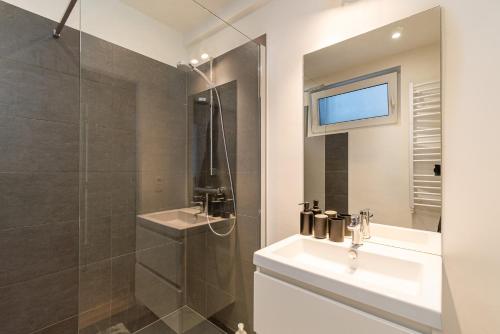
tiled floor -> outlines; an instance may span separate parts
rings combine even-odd
[[[185,305],[184,307],[164,317],[147,327],[135,333],[136,334],[228,334],[222,330],[193,310]]]
[[[180,334],[228,334],[186,305],[178,310],[154,322],[143,328],[136,331],[128,324],[122,323],[116,323],[112,326],[98,332],[98,334]]]

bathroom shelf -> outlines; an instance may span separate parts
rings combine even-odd
[[[409,86],[410,116],[410,127],[409,131],[410,139],[409,143],[410,155],[410,192],[409,190],[411,212],[414,213],[416,208],[426,209],[441,208],[442,201],[441,190],[441,175],[435,175],[435,165],[440,165],[442,161],[441,140],[441,87],[440,81],[433,81],[424,83],[415,84],[411,82]]]

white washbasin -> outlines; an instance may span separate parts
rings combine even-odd
[[[144,220],[166,226],[178,230],[182,230],[208,224],[205,214],[196,215],[200,211],[196,208],[181,208],[183,209],[178,209],[156,212],[139,215],[136,217],[140,220]],[[210,223],[218,223],[227,219],[209,216]]]
[[[340,244],[305,236],[295,235],[258,251],[254,255],[254,264],[261,269],[279,274],[310,286],[348,298],[354,301],[437,329],[441,329],[441,257],[437,255],[396,248],[374,243],[366,243],[357,249],[357,259],[352,261],[348,255],[351,245],[350,239]]]

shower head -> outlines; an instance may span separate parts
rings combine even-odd
[[[202,72],[196,67],[195,66],[191,64],[187,64],[181,61],[177,63],[177,69],[183,72],[188,73],[189,73],[193,71],[197,73],[199,75],[206,81],[210,88],[215,88],[215,84]]]
[[[177,63],[177,69],[183,72],[188,73],[192,72],[194,70],[194,66],[190,64],[185,63],[181,61]]]

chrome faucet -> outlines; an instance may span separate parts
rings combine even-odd
[[[363,238],[364,240],[361,219],[359,215],[353,215],[351,218],[351,224],[347,227],[350,232],[351,230],[352,238],[352,247],[356,247],[362,245],[363,245]]]
[[[197,219],[199,215],[204,213],[207,211],[208,203],[206,204],[204,200],[203,202],[203,196],[194,196],[193,199],[194,201],[190,202],[193,204],[197,206],[199,211],[200,212],[195,213],[195,215],[196,219]]]
[[[371,225],[371,218],[373,218],[373,214],[370,209],[367,208],[360,211],[361,226],[361,230],[363,234],[363,239],[367,239],[371,238],[370,223]]]

